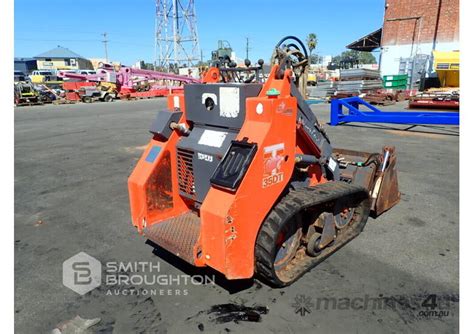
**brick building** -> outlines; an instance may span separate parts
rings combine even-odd
[[[428,75],[433,72],[432,67],[433,63],[432,50],[447,51],[459,50],[459,0],[386,0],[384,20],[381,39],[381,53],[380,66],[382,75],[396,74],[403,71],[403,63],[410,59],[426,61],[426,68]]]

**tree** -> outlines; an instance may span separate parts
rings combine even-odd
[[[142,69],[150,70],[154,70],[154,64],[150,63],[146,63],[144,61],[142,66],[141,64],[142,68],[141,66]]]
[[[314,33],[310,33],[307,38],[306,40],[309,51],[309,65],[311,65],[311,60],[312,52],[316,47],[318,42],[317,37],[318,36]]]
[[[332,62],[337,64],[341,62],[341,61],[346,62],[350,62],[362,64],[372,64],[377,63],[376,59],[372,53],[353,50],[349,50],[341,53],[340,55],[333,57]]]
[[[323,61],[323,57],[316,54],[310,56],[310,64],[318,64],[322,62]]]
[[[375,56],[370,52],[355,51],[358,52],[358,59],[361,64],[376,64],[377,62]]]
[[[198,67],[208,67],[211,63],[212,61],[210,60],[206,60],[208,61],[200,61],[195,65]]]

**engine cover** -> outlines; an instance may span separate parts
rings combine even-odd
[[[245,120],[246,98],[257,96],[262,88],[262,84],[250,84],[229,83],[225,84],[196,84],[184,86],[185,92],[186,118],[193,124],[193,128],[189,136],[181,138],[177,145],[177,165],[180,195],[199,203],[202,203],[208,192],[211,185],[210,180],[219,163],[231,145],[231,141],[235,139]]]
[[[179,142],[177,146],[177,168],[180,194],[185,197],[197,202],[202,203],[208,192],[211,184],[210,180],[220,161],[230,146],[232,140],[236,139],[237,133],[228,129],[204,127],[195,126],[188,137],[183,137]]]

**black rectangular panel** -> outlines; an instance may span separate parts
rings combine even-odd
[[[185,95],[186,115],[187,119],[197,124],[215,126],[234,129],[240,129],[245,119],[246,98],[251,97],[257,97],[262,87],[262,84],[248,84],[228,83],[226,84],[193,84],[184,86]]]
[[[234,191],[238,188],[257,150],[257,144],[253,143],[253,144],[241,141],[232,141],[232,143],[224,158],[221,160],[210,181],[212,185],[225,188]]]
[[[164,141],[168,140],[168,139],[171,134],[173,130],[169,127],[172,122],[179,122],[180,119],[183,113],[174,111],[159,111],[154,121],[153,122],[149,131],[160,140]]]

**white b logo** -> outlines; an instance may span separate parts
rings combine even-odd
[[[101,285],[101,274],[102,268],[100,261],[89,255],[84,252],[80,252],[63,262],[63,284],[67,287],[79,294],[83,295]]]

